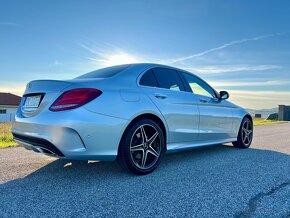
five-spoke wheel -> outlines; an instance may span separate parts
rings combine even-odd
[[[157,123],[152,120],[146,119],[142,119],[131,126],[125,133],[121,143],[118,156],[119,162],[128,169],[134,173],[142,175],[149,173],[156,169],[164,152],[165,144],[164,136],[162,130]]]
[[[237,140],[236,142],[233,142],[233,145],[238,148],[247,148],[251,145],[253,138],[253,124],[252,120],[247,117],[245,117],[242,122],[240,128]]]

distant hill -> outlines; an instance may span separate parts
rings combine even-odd
[[[274,113],[278,113],[278,106],[277,108],[267,109],[257,109],[259,110],[251,109],[247,109],[248,112],[254,117],[255,114],[261,114],[262,116],[262,118],[267,118],[270,114]]]

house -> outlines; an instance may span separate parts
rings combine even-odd
[[[22,98],[18,96],[10,93],[1,93],[0,91],[0,122],[13,122],[15,118],[14,118],[17,111],[18,106],[20,103],[21,99]]]

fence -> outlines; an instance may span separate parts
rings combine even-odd
[[[15,113],[11,113],[7,114],[0,114],[0,122],[14,122],[15,120]]]

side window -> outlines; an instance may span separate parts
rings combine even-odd
[[[154,68],[153,71],[155,75],[158,82],[160,88],[163,88],[178,91],[185,91],[185,89],[181,80],[179,76],[177,71],[171,69],[161,68]]]
[[[200,95],[207,96],[207,97],[216,98],[216,95],[214,90],[207,84],[203,81],[197,77],[193,75],[191,75],[187,73],[182,72],[183,77],[184,76],[188,83],[193,93]]]
[[[157,87],[158,87],[158,85],[155,77],[152,70],[147,71],[145,74],[144,74],[140,80],[139,84],[144,86]]]

